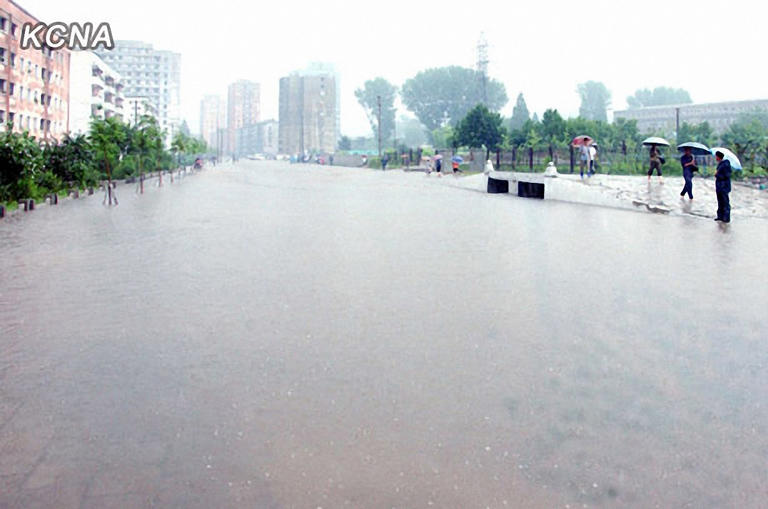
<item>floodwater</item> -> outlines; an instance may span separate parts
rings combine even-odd
[[[109,209],[95,196],[0,220],[0,507],[391,508],[765,507],[768,499],[768,356],[766,323],[768,222],[754,218],[719,226],[710,219],[665,216],[475,192],[444,185],[451,178],[250,161],[235,168],[215,168],[136,196],[132,185],[118,186],[119,207]]]

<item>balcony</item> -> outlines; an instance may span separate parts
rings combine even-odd
[[[102,92],[103,88],[101,85],[97,84],[93,84],[92,87],[92,96],[95,97],[100,97]]]

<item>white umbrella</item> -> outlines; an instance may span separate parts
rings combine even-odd
[[[643,145],[657,145],[669,147],[670,143],[666,140],[662,138],[658,137],[649,137],[642,142]]]
[[[730,162],[732,169],[737,170],[742,170],[742,165],[736,155],[728,149],[721,147],[715,147],[710,149],[713,156],[719,151],[724,155],[724,159],[728,160]]]

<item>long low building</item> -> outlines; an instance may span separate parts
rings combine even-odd
[[[638,130],[644,133],[659,132],[674,133],[679,109],[679,123],[698,124],[707,121],[716,133],[722,133],[733,123],[745,114],[759,112],[768,113],[768,99],[763,100],[734,101],[714,103],[686,104],[650,107],[631,109],[614,112],[614,119],[623,118],[629,120],[637,120]]]

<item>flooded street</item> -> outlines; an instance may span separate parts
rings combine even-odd
[[[768,355],[766,326],[768,223],[762,219],[735,220],[727,227],[699,217],[674,217],[476,192],[445,185],[434,176],[246,161],[235,168],[214,168],[138,196],[131,185],[118,186],[119,207],[109,209],[95,196],[0,220],[0,505],[2,509],[55,507],[336,508],[764,507],[768,498]]]

